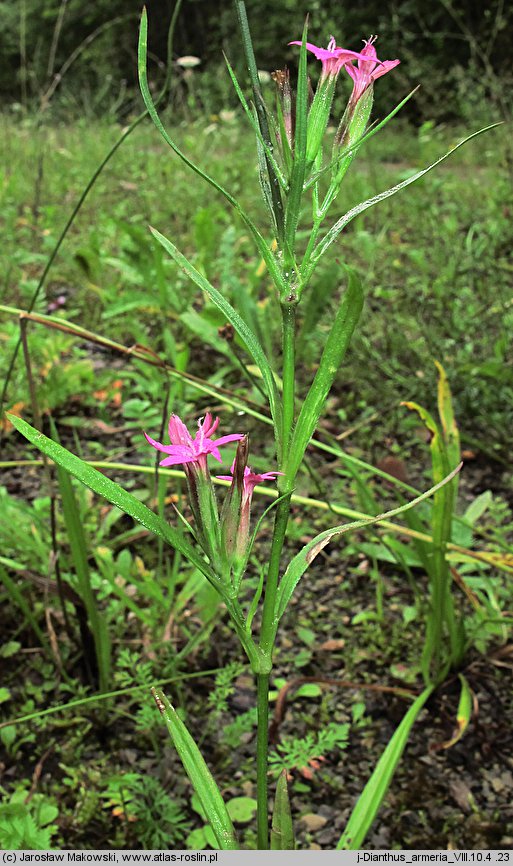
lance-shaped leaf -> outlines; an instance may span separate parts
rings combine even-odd
[[[275,612],[275,622],[276,626],[286,609],[294,591],[300,579],[316,557],[332,539],[336,536],[386,520],[410,509],[434,494],[444,485],[451,481],[460,469],[460,465],[439,483],[413,500],[385,513],[369,518],[338,526],[324,531],[316,536],[291,560],[281,581],[277,592]]]
[[[48,457],[95,492],[109,501],[179,551],[194,565],[199,569],[216,588],[220,588],[219,582],[208,564],[181,533],[167,523],[127,491],[62,446],[47,437],[22,419],[9,414],[9,419],[16,429]]]
[[[236,8],[246,60],[254,97],[256,114],[262,137],[268,148],[273,147],[270,135],[266,108],[261,88],[244,0],[236,0]],[[265,160],[268,175],[272,210],[279,240],[283,239],[283,206],[278,178],[276,174],[275,165],[266,153]]]
[[[213,287],[210,283],[188,260],[176,247],[171,241],[155,229],[151,228],[152,234],[159,242],[184,272],[201,290],[205,292],[222,312],[239,335],[255,363],[259,369],[266,388],[270,409],[277,433],[278,442],[281,442],[280,429],[280,413],[278,391],[273,371],[258,338],[237,312],[218,290]]]
[[[294,835],[287,781],[287,772],[284,768],[278,779],[275,797],[270,840],[271,842],[271,850],[294,850],[295,846],[294,841]]]
[[[439,374],[438,387],[438,408],[449,469],[453,467],[459,463],[461,459],[459,433],[453,409],[451,391],[446,373],[442,365],[437,361],[434,362]],[[456,478],[451,488],[455,499],[457,492],[457,479]]]
[[[456,744],[463,736],[469,725],[472,715],[473,698],[471,690],[467,680],[462,674],[458,675],[460,682],[461,690],[456,719],[456,727],[451,738],[437,746],[437,748],[447,750]]]
[[[307,23],[305,23],[300,54],[297,87],[295,127],[294,153],[289,192],[287,197],[285,217],[285,236],[286,252],[293,256],[296,231],[299,220],[306,167],[308,99],[308,85],[306,49]]]
[[[355,806],[347,825],[336,847],[343,850],[359,850],[385,796],[405,747],[412,727],[432,692],[434,687],[429,685],[415,701],[408,711],[393,735]]]
[[[424,169],[416,173],[411,177],[389,189],[355,206],[340,218],[330,229],[319,243],[314,251],[305,280],[306,282],[318,261],[336,239],[344,228],[357,216],[374,205],[394,195],[398,192],[417,181],[441,163],[467,142],[481,134],[500,125],[500,123],[494,123],[470,135],[460,142],[441,157]]]
[[[99,607],[92,587],[86,540],[78,506],[72,484],[68,474],[62,467],[58,465],[57,474],[62,501],[64,519],[67,530],[71,553],[74,564],[79,593],[86,608],[89,623],[93,636],[98,669],[100,690],[106,692],[109,686],[111,659],[111,649],[110,638],[106,619]]]
[[[138,62],[139,82],[142,96],[151,119],[166,142],[178,157],[192,170],[218,191],[231,205],[241,217],[251,233],[261,255],[265,262],[275,284],[283,290],[285,286],[281,271],[273,254],[267,243],[254,224],[235,198],[216,181],[189,159],[170,137],[165,129],[159,116],[148,84],[146,67],[147,63],[147,34],[148,26],[146,10],[144,9],[141,18],[138,51]]]
[[[325,345],[320,364],[307,396],[303,403],[293,435],[288,462],[284,471],[291,482],[295,478],[307,446],[315,430],[319,418],[325,406],[325,402],[345,354],[363,307],[363,294],[361,282],[354,271],[347,269],[349,282]]]
[[[443,630],[446,626],[449,635],[450,663],[456,665],[463,655],[465,639],[462,620],[456,618],[451,592],[452,578],[446,556],[447,546],[450,542],[457,490],[457,479],[435,494],[431,517],[433,542],[430,549],[426,550],[425,564],[430,580],[430,612],[426,625],[426,638],[422,658],[422,671],[426,681],[440,676],[447,656]],[[438,483],[453,467],[460,455],[459,438],[454,416],[449,385],[443,367],[437,363],[439,373],[438,394],[438,405],[441,422],[441,428],[428,411],[414,402],[409,401],[402,404],[417,412],[429,431],[432,462],[433,480]]]
[[[235,835],[233,825],[218,787],[195,742],[188,730],[163,692],[159,689],[152,688],[152,693],[157,706],[163,717],[172,740],[181,760],[186,773],[192,784],[213,831],[220,850],[233,850],[239,848]]]
[[[254,114],[249,106],[240,86],[234,71],[228,59],[225,54],[224,58],[231,79],[247,118],[263,151],[273,170],[275,177],[281,188],[285,189],[287,185],[286,180],[272,152],[272,143],[268,143],[263,137],[258,122],[258,115],[256,119]]]

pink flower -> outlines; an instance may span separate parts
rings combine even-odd
[[[358,59],[366,60],[364,54],[337,47],[335,39],[332,35],[326,49],[318,47],[310,43],[306,43],[306,47],[316,58],[322,62],[322,78],[329,76],[337,76],[343,66],[353,60]],[[302,46],[302,41],[293,41],[288,44]]]
[[[267,480],[274,480],[277,476],[285,474],[278,471],[267,472],[259,474],[252,471],[247,465],[244,469],[243,488],[242,508],[250,502],[252,497],[255,486]],[[235,468],[235,460],[231,467],[231,475],[227,476],[215,476],[221,480],[232,481]]]
[[[219,438],[215,440],[211,438],[219,424],[219,417],[213,421],[211,413],[207,413],[204,418],[198,420],[198,432],[193,440],[186,426],[178,416],[171,414],[169,421],[168,429],[171,446],[163,445],[144,433],[149,444],[157,450],[170,455],[160,462],[160,466],[170,466],[180,464],[195,464],[205,471],[207,467],[207,457],[209,453],[219,462],[223,462],[218,447],[241,439],[244,434],[231,434]]]
[[[274,480],[277,476],[285,474],[281,472],[273,471],[259,474],[254,472],[246,465],[244,469],[242,497],[240,503],[240,515],[238,515],[238,524],[235,535],[235,552],[236,556],[240,562],[244,562],[249,554],[249,534],[251,502],[254,488],[263,481]],[[217,476],[218,479],[232,482],[232,491],[235,486],[234,476],[237,460],[234,460],[231,467],[231,475],[227,476]]]
[[[350,101],[353,105],[356,103],[367,89],[375,80],[388,72],[399,64],[400,60],[379,61],[374,46],[377,36],[371,36],[369,40],[364,40],[365,44],[359,57],[357,67],[353,66],[352,63],[346,63],[345,70],[353,80],[353,90]]]

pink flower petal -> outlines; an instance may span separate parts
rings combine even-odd
[[[168,430],[170,441],[175,445],[184,445],[192,443],[192,438],[186,426],[178,416],[172,414],[169,419]]]
[[[196,461],[197,458],[193,455],[174,455],[168,457],[161,461],[159,465],[163,467],[185,464],[197,462]]]
[[[174,446],[167,446],[160,443],[155,440],[143,431],[146,439],[151,446],[160,451],[167,453],[173,453]]]
[[[307,42],[306,47],[314,56],[324,64],[331,61],[335,61],[341,66],[350,61],[356,59],[366,60],[365,55],[361,53],[341,48],[336,46],[332,49],[319,47]],[[288,45],[302,45],[302,41],[292,41]]]
[[[371,74],[374,80],[380,77],[388,72],[395,67],[400,64],[400,60],[396,59],[397,60],[383,61],[382,64]]]
[[[216,445],[219,446],[226,444],[230,442],[237,441],[241,440],[243,438],[243,434],[230,434],[219,438],[215,440]]]

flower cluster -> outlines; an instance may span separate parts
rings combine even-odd
[[[223,462],[218,447],[242,439],[243,434],[230,434],[215,440],[211,438],[219,424],[219,418],[212,420],[212,414],[208,413],[198,421],[198,431],[194,440],[183,422],[178,416],[172,414],[169,419],[168,432],[171,445],[167,446],[153,439],[145,433],[148,443],[157,450],[170,455],[159,463],[164,467],[182,464],[194,464],[203,474],[207,469],[207,457],[210,453],[219,463]]]
[[[187,481],[189,502],[195,521],[194,530],[198,541],[215,568],[235,573],[235,581],[239,580],[250,552],[250,514],[252,498],[255,486],[265,481],[273,480],[282,473],[274,471],[259,473],[253,472],[247,464],[248,454],[248,437],[240,433],[230,434],[214,439],[213,435],[217,430],[220,420],[207,413],[198,423],[198,430],[194,438],[178,415],[171,414],[168,427],[170,446],[160,443],[145,433],[146,440],[152,447],[168,456],[160,462],[161,466],[183,465]],[[216,477],[231,482],[219,517],[218,509],[207,461],[209,455],[221,463],[220,447],[233,442],[238,442],[237,454],[232,464],[230,475],[221,475]],[[219,576],[225,579],[226,573]]]
[[[383,61],[378,59],[374,45],[377,37],[373,36],[364,41],[364,48],[358,52],[339,47],[332,35],[326,49],[307,42],[306,47],[322,64],[322,72],[310,108],[308,118],[306,157],[308,170],[314,164],[322,149],[322,144],[328,123],[337,78],[343,69],[353,80],[353,89],[336,137],[336,145],[350,145],[362,135],[369,118],[372,105],[373,82],[399,64],[399,59]],[[294,40],[290,45],[303,45],[300,41]]]

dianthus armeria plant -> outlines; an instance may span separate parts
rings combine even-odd
[[[302,548],[287,564],[282,560],[296,478],[359,319],[365,298],[359,274],[343,260],[343,243],[336,250],[347,285],[334,317],[313,379],[298,411],[296,399],[296,313],[318,264],[330,252],[347,225],[362,212],[418,180],[449,155],[339,216],[335,204],[346,174],[364,146],[412,98],[410,93],[382,121],[370,123],[374,84],[401,62],[378,57],[375,35],[364,41],[360,51],[339,47],[332,36],[325,49],[308,41],[306,24],[301,40],[290,41],[298,50],[298,73],[295,88],[286,67],[273,73],[277,94],[274,108],[264,104],[243,1],[236,3],[253,96],[249,102],[229,62],[227,69],[255,138],[260,183],[269,219],[259,228],[233,195],[188,158],[165,129],[152,98],[147,79],[147,16],[143,12],[139,42],[139,76],[143,99],[154,124],[177,157],[218,192],[243,220],[266,266],[282,321],[282,344],[279,358],[269,357],[245,319],[169,239],[154,228],[151,233],[184,272],[212,300],[230,324],[260,373],[274,430],[276,462],[261,474],[250,469],[249,441],[244,431],[218,431],[220,420],[209,413],[198,419],[195,433],[174,413],[169,420],[169,443],[160,443],[146,430],[147,443],[163,455],[161,465],[183,467],[191,518],[174,514],[166,521],[122,488],[23,421],[13,417],[12,423],[54,461],[126,512],[184,555],[216,589],[257,681],[257,847],[293,848],[294,841],[286,778],[280,777],[274,796],[272,828],[269,823],[268,768],[269,684],[277,631],[298,584],[320,551],[335,537],[407,510],[451,481],[459,467],[447,466],[446,476],[422,496],[388,513],[323,531]],[[424,689],[413,702],[386,749],[352,813],[338,847],[359,848],[385,794],[415,719],[449,665],[437,652]],[[221,850],[239,846],[224,800],[188,729],[160,689],[154,689],[154,697]],[[250,578],[250,557],[261,520],[273,522],[272,538],[256,590]],[[276,499],[255,526],[251,520],[251,502],[256,485],[276,484]],[[224,462],[222,448],[238,443],[229,474],[224,470],[216,477],[229,484],[222,501],[216,496],[211,461]],[[328,129],[336,88],[349,85],[346,107],[332,137]],[[311,98],[307,67],[310,54],[321,66],[317,87]]]

